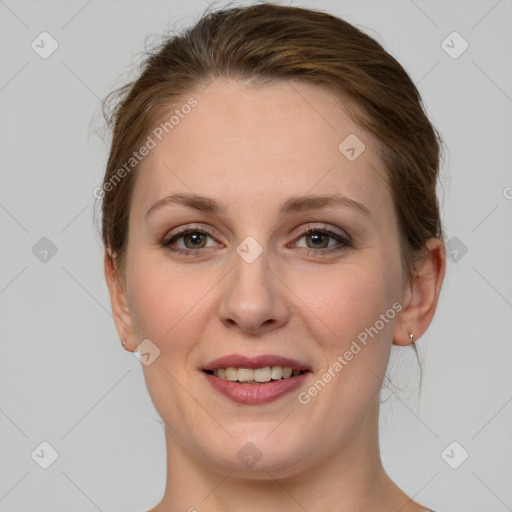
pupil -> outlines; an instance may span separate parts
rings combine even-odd
[[[199,233],[191,233],[193,234],[189,234],[186,239],[190,240],[192,244],[192,245],[197,246],[201,244],[201,238],[203,235]]]
[[[325,246],[325,243],[322,244],[322,240],[324,237],[324,235],[322,234],[317,233],[310,235],[309,238],[312,242],[313,240],[314,245],[321,246]]]

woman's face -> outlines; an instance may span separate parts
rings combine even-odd
[[[136,343],[147,339],[144,373],[151,399],[166,425],[168,442],[215,469],[239,470],[258,478],[268,471],[274,476],[285,476],[328,460],[333,454],[362,445],[375,434],[379,396],[402,300],[402,273],[397,222],[383,164],[378,156],[376,139],[353,122],[330,93],[311,85],[283,82],[259,89],[219,78],[204,90],[193,95],[198,105],[180,110],[179,122],[164,136],[141,162],[130,206],[129,240],[126,258],[126,299]],[[282,366],[302,373],[284,380]],[[250,379],[252,383],[235,382],[228,379]],[[177,232],[190,227],[189,234]]]

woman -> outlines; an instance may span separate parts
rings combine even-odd
[[[113,140],[103,185],[102,225],[105,248],[105,272],[117,329],[126,350],[139,352],[149,393],[165,425],[168,470],[165,494],[153,511],[257,511],[270,510],[418,512],[428,510],[402,492],[384,471],[379,454],[378,429],[379,396],[392,345],[409,346],[422,336],[433,318],[445,270],[445,253],[436,190],[439,161],[439,137],[424,113],[418,92],[404,70],[378,43],[343,20],[319,11],[265,4],[208,13],[183,35],[170,37],[148,60],[138,80],[124,88],[112,114]]]

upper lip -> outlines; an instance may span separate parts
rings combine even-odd
[[[203,370],[208,371],[213,371],[222,368],[226,368],[230,367],[254,369],[269,366],[276,366],[289,367],[295,370],[299,370],[303,371],[310,370],[309,366],[296,360],[289,358],[276,355],[261,355],[249,357],[236,354],[232,354],[214,360],[203,367]]]

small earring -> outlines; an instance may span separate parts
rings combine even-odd
[[[414,336],[411,332],[409,335],[411,345],[412,344],[414,343]]]
[[[126,340],[123,339],[122,342],[123,347],[126,348]]]

